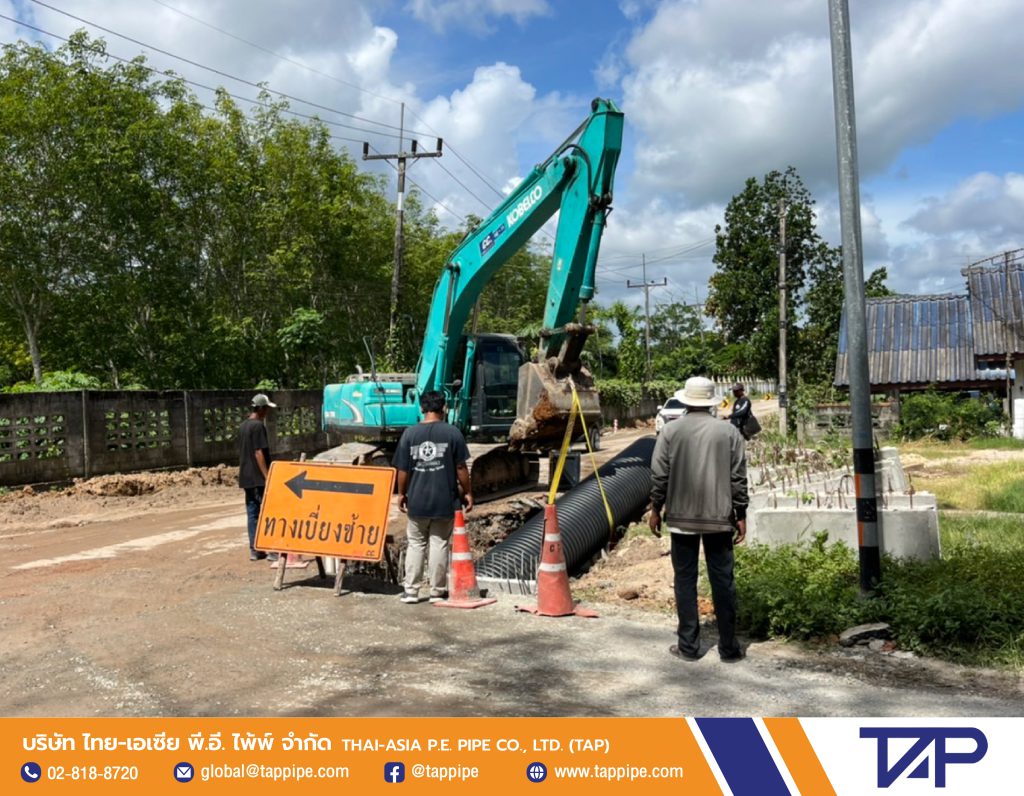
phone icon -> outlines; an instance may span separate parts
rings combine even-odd
[[[26,782],[32,783],[38,781],[41,776],[41,767],[38,763],[32,762],[28,762],[23,765],[20,772],[22,779]]]

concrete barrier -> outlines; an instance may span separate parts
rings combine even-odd
[[[776,493],[750,494],[749,511],[768,509],[813,510],[827,508],[843,508],[837,505],[838,499],[833,495],[830,499],[823,493],[812,490],[798,494],[780,495]],[[879,507],[883,509],[937,509],[937,499],[935,495],[927,492],[920,492],[913,494],[885,493],[877,496]],[[855,499],[854,495],[843,495],[843,505],[853,508]]]
[[[776,509],[764,508],[748,513],[747,523],[748,541],[772,546],[808,542],[818,533],[827,531],[830,542],[841,541],[856,551],[858,547],[855,509],[784,508]],[[900,558],[929,560],[941,557],[937,512],[933,509],[910,509],[884,509],[879,512],[880,545],[882,552]]]

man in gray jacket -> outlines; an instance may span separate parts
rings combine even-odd
[[[697,589],[699,550],[702,539],[719,632],[719,654],[722,661],[733,662],[743,659],[743,653],[735,638],[736,604],[733,545],[742,542],[745,536],[745,519],[748,502],[745,441],[735,427],[714,417],[709,411],[716,403],[713,381],[702,377],[691,377],[685,384],[682,400],[687,409],[686,414],[666,427],[658,438],[653,453],[650,528],[660,538],[663,521],[671,535],[671,552],[678,619],[678,643],[669,648],[672,654],[688,662],[700,659]]]

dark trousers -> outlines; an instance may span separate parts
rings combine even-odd
[[[258,520],[265,487],[259,486],[244,488],[248,528],[249,546],[251,551],[255,551],[255,542],[257,531]]]
[[[671,557],[675,575],[674,588],[678,619],[678,648],[682,653],[698,655],[700,625],[697,597],[699,550],[702,539],[719,633],[719,653],[727,657],[736,654],[740,649],[735,637],[736,613],[736,598],[734,576],[733,534],[728,531],[702,534],[687,534],[671,533]]]

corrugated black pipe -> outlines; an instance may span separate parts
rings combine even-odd
[[[606,545],[609,537],[609,527],[597,481],[593,474],[556,500],[558,523],[568,571],[574,573]],[[652,436],[639,439],[598,470],[616,526],[643,512],[649,500],[651,481],[650,468],[655,440]],[[544,531],[544,512],[540,512],[511,534],[501,543],[490,550],[477,562],[477,577],[514,582],[535,580]]]

